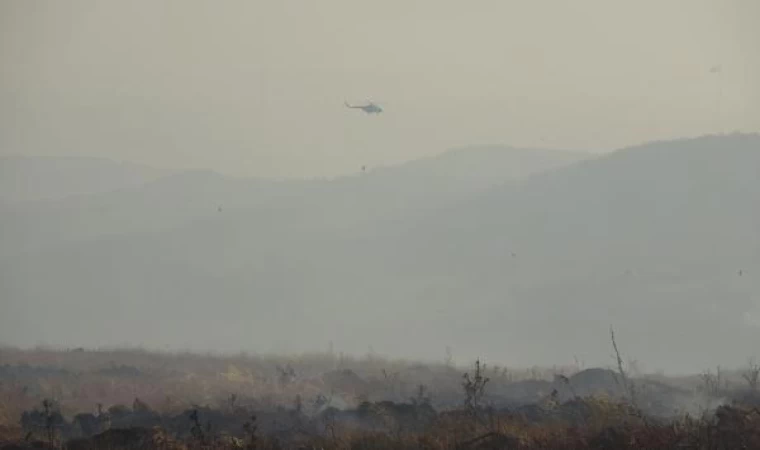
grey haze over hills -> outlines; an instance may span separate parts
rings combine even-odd
[[[130,163],[121,163],[99,158],[67,157],[0,156],[0,204],[27,201],[56,200],[79,195],[87,195],[137,187],[166,175],[168,171]]]
[[[130,233],[163,231],[186,226],[198,220],[217,219],[219,208],[227,214],[248,213],[282,217],[285,222],[303,222],[311,228],[326,224],[335,229],[354,228],[356,223],[386,220],[400,213],[412,214],[444,205],[499,184],[517,180],[589,157],[579,152],[487,146],[451,150],[438,156],[397,166],[383,167],[331,180],[294,180],[282,181],[226,177],[214,172],[199,170],[158,175],[159,171],[137,166],[90,158],[9,158],[5,171],[13,174],[3,180],[6,213],[0,218],[3,228],[0,240],[6,253],[32,251],[69,242]]]
[[[209,172],[176,173],[132,188],[45,202],[19,202],[5,207],[0,224],[0,288],[5,312],[0,319],[0,341],[13,344],[108,345],[123,344],[229,350],[287,351],[320,350],[332,341],[339,350],[362,354],[368,347],[393,356],[440,359],[449,344],[459,358],[481,358],[518,365],[564,363],[577,356],[591,364],[609,364],[608,326],[615,325],[624,352],[651,369],[698,370],[720,364],[737,366],[753,355],[760,319],[760,209],[760,136],[736,135],[651,143],[595,158],[559,152],[479,148],[333,180],[279,181],[231,179]]]
[[[314,340],[307,333],[273,339],[293,317],[314,308],[326,296],[326,309],[349,292],[340,292],[340,286],[359,289],[370,274],[364,272],[361,265],[372,260],[371,253],[353,255],[361,246],[374,245],[373,236],[389,224],[409,222],[433,209],[483,190],[587,157],[581,153],[489,147],[453,151],[435,158],[327,181],[276,181],[228,178],[212,172],[197,171],[172,174],[131,189],[123,188],[51,201],[19,202],[8,204],[0,220],[0,252],[4,269],[3,295],[8,297],[4,341],[31,344],[39,341],[107,345],[138,343],[180,346],[287,350]],[[185,341],[195,328],[211,326],[219,301],[227,305],[225,314],[233,321],[241,309],[247,316],[232,326],[242,333],[226,339],[221,327],[199,341]],[[22,177],[28,181],[44,171],[37,169]],[[326,329],[319,348],[333,338]],[[136,336],[130,324],[138,324],[144,330]],[[82,327],[82,317],[94,318]],[[382,264],[372,271],[382,275]],[[37,328],[29,323],[46,323]]]
[[[602,337],[608,325],[615,325],[620,336],[636,336],[627,346],[631,355],[652,366],[697,370],[717,364],[739,364],[754,353],[760,291],[760,183],[760,137],[754,134],[650,143],[579,163],[551,173],[540,174],[515,187],[498,187],[461,205],[432,215],[419,229],[435,230],[429,233],[407,232],[402,239],[408,244],[398,259],[405,259],[411,268],[427,260],[426,271],[445,280],[454,277],[465,287],[457,295],[476,293],[483,317],[499,318],[500,325],[481,326],[476,335],[485,342],[497,342],[501,336],[520,344],[508,347],[525,359],[540,353],[560,358],[565,352],[608,354],[609,343]],[[556,350],[526,346],[524,332],[541,333],[536,342],[556,342]],[[467,317],[468,306],[462,306],[451,315]],[[408,259],[409,254],[425,255],[418,260]]]

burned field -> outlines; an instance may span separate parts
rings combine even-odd
[[[603,368],[564,367],[518,370],[479,362],[459,368],[451,364],[422,364],[371,357],[356,359],[329,354],[307,355],[297,358],[163,354],[136,351],[23,351],[4,348],[0,362],[0,441],[4,448],[400,448],[460,449],[469,448],[758,448],[760,444],[760,397],[756,393],[758,372],[754,366],[738,372],[714,371],[678,379]]]

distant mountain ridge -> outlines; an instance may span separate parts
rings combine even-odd
[[[0,192],[11,201],[4,207],[9,211],[0,221],[5,233],[0,233],[0,243],[5,242],[7,249],[18,248],[21,242],[25,251],[42,248],[57,241],[72,241],[125,233],[159,231],[186,226],[197,220],[217,219],[219,210],[228,213],[256,209],[287,212],[290,217],[308,213],[314,221],[318,211],[334,225],[385,219],[397,214],[422,213],[468,196],[473,193],[538,172],[582,159],[589,155],[562,151],[530,150],[507,147],[475,148],[468,152],[460,150],[421,160],[330,180],[273,180],[253,178],[232,178],[207,170],[184,171],[171,173],[94,158],[23,158],[1,169],[8,172],[16,168],[16,172],[2,181],[6,186]],[[457,161],[472,159],[473,163],[459,167],[447,162],[453,155]],[[60,190],[53,187],[62,177],[64,181]],[[56,175],[50,180],[40,178],[49,173]],[[38,237],[24,237],[36,230]],[[69,181],[68,177],[77,177],[77,181]],[[96,174],[103,167],[103,176]]]
[[[441,169],[387,169],[330,181],[272,182],[187,174],[160,180],[135,191],[94,197],[116,212],[103,217],[89,201],[62,210],[19,210],[10,218],[0,218],[0,288],[9,313],[0,318],[0,341],[27,343],[39,341],[85,343],[93,334],[104,342],[160,342],[177,347],[298,351],[332,342],[346,352],[363,353],[369,344],[382,353],[435,360],[449,344],[456,352],[519,365],[559,363],[578,355],[589,363],[604,364],[609,353],[608,326],[614,325],[625,354],[651,366],[693,371],[720,364],[742,364],[754,351],[753,343],[760,335],[752,318],[760,315],[760,207],[760,135],[735,135],[655,142],[534,172],[518,179],[446,181],[419,173],[441,173]],[[38,244],[36,252],[8,250],[10,243]],[[96,319],[90,328],[75,326],[85,316]],[[142,330],[139,339],[130,333],[136,323]]]
[[[201,181],[212,178],[263,183],[297,184],[311,181],[297,179],[276,181],[263,178],[230,178],[209,170],[194,170],[180,171],[155,168],[139,164],[114,161],[106,158],[92,157],[28,156],[0,155],[0,200],[7,202],[17,202],[47,200],[59,200],[72,196],[96,195],[124,189],[133,189],[165,177],[170,185],[172,179],[195,178]],[[445,179],[462,182],[466,180],[480,189],[502,181],[514,180],[590,157],[584,152],[537,149],[525,149],[495,145],[483,145],[453,149],[431,157],[379,168],[362,175],[382,178],[388,175]],[[347,180],[355,177],[343,175],[334,180]]]
[[[18,156],[0,156],[0,202],[12,202],[46,200],[59,200],[71,196],[88,195],[136,187],[165,175],[168,171],[131,163],[116,162],[106,159],[90,157],[40,157]]]
[[[604,352],[608,343],[592,336],[602,336],[609,325],[616,324],[621,335],[635,336],[636,341],[628,346],[637,358],[664,365],[674,353],[694,370],[704,355],[732,356],[739,363],[754,352],[746,340],[760,335],[748,319],[760,311],[760,217],[760,156],[760,135],[733,135],[651,143],[618,151],[533,177],[516,187],[502,186],[477,195],[468,202],[438,212],[394,239],[405,243],[393,261],[405,268],[424,267],[425,279],[460,279],[444,296],[466,297],[468,285],[477,293],[485,317],[502,317],[504,330],[499,333],[488,327],[476,335],[487,342],[519,337],[519,330],[542,329],[546,336],[556,336],[557,350],[532,348],[532,355],[547,353],[546,361],[583,348]],[[458,306],[451,315],[467,318],[467,306]],[[432,304],[443,295],[438,291],[424,300]]]

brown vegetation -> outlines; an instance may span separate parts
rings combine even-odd
[[[368,449],[372,448],[475,449],[692,448],[697,449],[760,448],[760,420],[753,366],[735,374],[724,371],[675,381],[662,377],[630,377],[616,353],[617,370],[568,368],[516,370],[476,362],[472,367],[458,369],[450,362],[428,365],[379,358],[353,359],[331,355],[306,355],[299,358],[162,354],[139,351],[24,351],[0,349],[0,438],[1,448],[51,448],[96,449],[145,448]],[[634,384],[636,404],[631,403]],[[730,389],[727,379],[737,386]]]

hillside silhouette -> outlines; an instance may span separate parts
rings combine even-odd
[[[760,136],[734,135],[651,143],[576,162],[553,163],[517,176],[483,176],[491,181],[474,186],[469,172],[439,177],[420,175],[430,168],[424,162],[333,180],[291,182],[233,179],[202,172],[179,174],[147,184],[138,190],[80,199],[18,214],[2,220],[16,223],[3,234],[16,248],[4,251],[1,287],[16,320],[2,324],[4,340],[13,336],[22,343],[63,342],[74,345],[100,335],[99,344],[166,342],[169,346],[234,350],[247,347],[268,351],[295,351],[324,347],[330,340],[346,352],[364,353],[370,345],[382,351],[398,350],[402,356],[439,359],[446,344],[455,344],[458,352],[525,364],[569,361],[575,355],[607,364],[608,343],[600,338],[613,323],[621,337],[638,336],[626,344],[627,353],[656,369],[695,370],[720,364],[739,364],[752,354],[758,288],[760,211],[755,207],[760,163]],[[116,212],[100,213],[90,205],[97,203]],[[45,224],[55,224],[58,234],[45,230]],[[419,313],[405,313],[412,302]],[[401,335],[416,329],[414,340]]]

